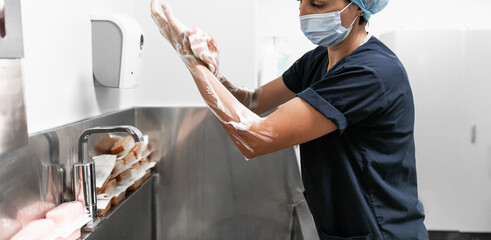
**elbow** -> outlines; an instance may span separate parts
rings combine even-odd
[[[239,149],[244,157],[247,159],[251,159],[265,154],[264,150],[265,146],[266,148],[265,143],[260,143],[253,140],[251,141],[246,142],[240,141],[236,141],[236,144]]]
[[[255,152],[247,150],[245,151],[241,151],[243,155],[247,160],[260,156],[260,155],[255,153]]]
[[[238,130],[229,125],[226,125],[226,129],[232,139],[234,143],[238,148],[246,159],[250,159],[267,154],[273,152],[270,150],[274,149],[273,144],[274,143],[272,134],[265,133],[260,131],[250,129],[246,130]]]
[[[256,157],[259,156],[256,152],[256,149],[251,146],[251,145],[239,140],[235,139],[234,138],[234,142],[237,147],[245,158],[247,159],[251,159]]]

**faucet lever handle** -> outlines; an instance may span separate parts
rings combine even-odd
[[[97,204],[96,185],[95,168],[95,164],[92,160],[92,162],[80,163],[75,164],[73,168],[73,187],[75,195],[75,200],[81,202],[89,213],[93,220],[93,221],[97,219]]]

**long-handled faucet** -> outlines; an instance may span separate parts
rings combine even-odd
[[[125,132],[129,134],[134,138],[135,142],[143,142],[143,136],[140,130],[135,127],[127,125],[123,125],[121,126],[97,127],[88,129],[82,132],[79,138],[78,147],[78,163],[73,166],[73,187],[75,195],[75,200],[81,201],[84,205],[93,221],[97,220],[97,206],[95,166],[94,162],[88,157],[88,139],[92,134],[105,133]]]

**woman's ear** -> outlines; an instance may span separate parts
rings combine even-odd
[[[357,10],[358,16],[363,16],[364,12],[359,6],[357,6]]]

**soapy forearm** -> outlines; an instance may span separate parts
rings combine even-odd
[[[191,61],[186,64],[197,86],[199,91],[206,103],[225,129],[234,142],[247,159],[255,155],[255,149],[258,144],[264,144],[271,143],[276,135],[273,130],[272,126],[265,126],[264,120],[240,103],[220,82],[205,65]]]
[[[218,72],[216,76],[226,89],[236,97],[238,101],[239,101],[245,106],[251,110],[254,110],[258,105],[259,96],[261,93],[261,89],[259,88],[254,90],[243,87],[239,87],[232,84],[228,79]]]
[[[171,44],[177,52],[189,70],[203,98],[209,107],[246,158],[254,155],[255,148],[259,145],[271,143],[276,136],[272,126],[268,126],[265,121],[242,104],[222,84],[204,63],[203,61],[195,56],[191,48],[188,29],[174,18],[167,3],[158,4],[158,0],[152,0],[152,15],[161,33]]]
[[[250,109],[254,109],[258,104],[260,89],[254,90],[242,87],[238,87],[234,85],[226,78],[219,72],[219,50],[218,45],[214,39],[208,34],[198,28],[191,28],[186,34],[189,40],[192,51],[195,57],[196,57],[204,62],[207,65],[209,69],[217,78],[229,92],[233,94],[237,100],[239,100],[242,104]]]
[[[211,72],[204,64],[196,64],[192,60],[187,66],[197,86],[200,93],[210,109],[215,115],[235,143],[246,157],[253,156],[257,144],[264,144],[271,143],[276,135],[273,130],[272,126],[265,126],[264,118],[261,118],[238,101]]]

